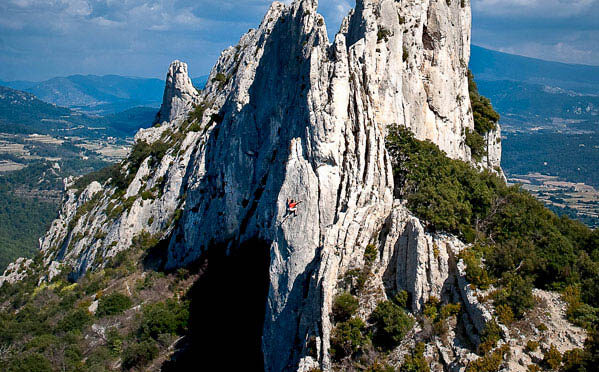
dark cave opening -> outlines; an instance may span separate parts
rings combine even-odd
[[[213,248],[203,257],[200,270],[201,275],[188,294],[191,303],[190,310],[189,335],[172,358],[163,365],[162,371],[189,371],[212,370],[218,365],[218,370],[237,370],[264,371],[264,362],[261,342],[269,285],[270,247],[264,240],[253,239],[234,249],[227,255],[224,248]]]

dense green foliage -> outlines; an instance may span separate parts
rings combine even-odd
[[[470,363],[466,368],[466,372],[497,372],[501,370],[501,366],[503,362],[505,355],[509,353],[509,346],[505,344],[488,354]]]
[[[398,372],[430,372],[430,368],[428,363],[424,357],[425,346],[422,342],[417,343],[414,349],[411,354],[407,356],[404,362],[401,366]]]
[[[546,208],[529,194],[516,187],[507,187],[501,179],[489,172],[480,172],[463,162],[449,159],[433,143],[417,141],[409,131],[392,127],[388,139],[388,147],[393,163],[397,196],[407,200],[409,208],[419,217],[428,222],[428,229],[449,231],[458,235],[468,242],[476,242],[472,250],[461,255],[468,265],[468,277],[473,283],[484,287],[494,282],[500,288],[495,297],[496,302],[510,307],[514,315],[519,318],[533,304],[531,290],[534,283],[535,287],[559,290],[572,286],[580,289],[579,307],[591,321],[595,319],[599,300],[599,233],[591,230],[580,223],[564,218],[560,218]]]
[[[167,277],[163,273],[147,272],[144,279],[131,289],[135,291],[130,298],[117,291],[103,295],[104,290],[113,287],[124,289],[132,278],[139,278],[141,248],[133,247],[127,254],[108,262],[106,269],[87,274],[76,283],[65,282],[66,275],[61,275],[52,282],[37,285],[38,276],[33,273],[41,272],[40,259],[36,260],[28,278],[15,284],[6,284],[0,288],[0,303],[4,304],[0,312],[0,349],[7,351],[0,354],[1,369],[13,372],[38,371],[92,372],[112,370],[120,358],[124,370],[131,368],[142,370],[180,336],[186,333],[189,314],[189,302],[171,298],[161,302],[155,291],[163,291],[169,287],[174,291],[179,291],[186,276],[172,274]],[[92,328],[93,323],[106,327],[105,335],[99,340]],[[98,307],[94,315],[87,310],[95,298],[99,298]]]
[[[0,272],[3,272],[7,265],[19,257],[25,256],[30,257],[38,250],[38,238],[44,234],[52,221],[56,216],[58,211],[58,206],[56,202],[48,201],[38,197],[23,197],[17,196],[10,192],[0,191]]]
[[[376,329],[373,340],[376,346],[389,350],[399,345],[403,338],[412,327],[414,323],[413,319],[407,315],[406,311],[391,301],[385,301],[378,304],[371,317]]]
[[[120,314],[131,307],[132,303],[131,299],[127,296],[120,293],[117,292],[101,297],[98,304],[98,308],[96,314],[99,318],[100,317],[115,315]]]
[[[468,241],[475,240],[475,232],[473,225],[480,224],[489,213],[494,205],[494,193],[502,187],[503,181],[489,172],[480,173],[465,162],[449,159],[435,144],[416,140],[408,129],[391,128],[387,142],[387,148],[392,158],[397,197],[408,200],[408,207],[420,217],[429,222],[431,227],[458,234]]]
[[[347,356],[350,356],[357,352],[369,341],[368,337],[365,333],[366,325],[360,318],[352,318],[352,319],[338,324],[334,329],[331,338],[331,354],[335,359],[339,360]]]
[[[175,335],[184,333],[186,330],[189,316],[188,303],[183,303],[170,299],[165,302],[161,302],[144,306],[142,321],[139,329],[141,338],[146,339],[151,338],[158,339],[160,335],[166,334]]]
[[[143,368],[158,356],[159,350],[155,342],[147,340],[130,344],[123,352],[123,368],[127,370],[136,367]]]
[[[332,314],[335,321],[347,321],[354,315],[358,308],[359,304],[358,299],[349,293],[346,292],[336,296],[333,303]]]

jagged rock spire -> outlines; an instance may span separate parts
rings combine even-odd
[[[156,117],[155,123],[169,122],[179,118],[190,110],[193,104],[199,100],[199,94],[193,85],[189,77],[187,64],[181,61],[175,60],[171,64],[168,70],[163,98],[163,102],[160,110]]]

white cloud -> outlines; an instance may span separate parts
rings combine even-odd
[[[91,19],[91,23],[92,22],[100,26],[107,27],[123,26],[123,23],[107,19],[103,17],[95,17]]]
[[[39,79],[74,73],[111,73],[161,77],[171,59],[179,58],[188,61],[195,76],[206,73],[224,48],[237,42],[243,33],[259,24],[272,0],[0,0],[0,77],[16,73],[26,79]],[[599,47],[599,36],[588,36],[590,31],[599,29],[592,24],[599,14],[599,0],[472,0],[475,21],[486,20],[474,30],[473,39],[479,44],[542,58],[597,64]],[[330,36],[335,34],[341,22],[354,4],[356,0],[320,0],[320,13],[324,15]],[[557,20],[551,17],[567,17],[578,14],[577,19]],[[567,39],[578,28],[577,39]]]
[[[472,0],[472,6],[474,11],[484,14],[493,15],[548,18],[558,18],[569,17],[583,13],[599,2],[599,0]]]
[[[67,7],[66,9],[66,13],[73,16],[86,16],[90,15],[92,11],[92,7],[87,1],[83,0],[66,0],[65,2]]]

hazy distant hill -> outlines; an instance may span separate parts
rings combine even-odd
[[[88,76],[76,75],[70,77],[50,79],[27,89],[41,100],[70,108],[75,108],[85,111],[95,111],[99,113],[112,113],[125,110],[137,106],[148,106],[159,107],[164,87],[164,81],[157,79],[147,79],[123,77],[114,75],[102,76],[86,75]]]
[[[82,115],[74,113],[69,109],[49,104],[38,99],[32,94],[4,87],[0,87],[0,131],[10,133],[29,133],[53,131],[59,128],[68,128],[83,124],[92,124],[93,120],[87,121]]]
[[[470,64],[471,69],[478,80],[506,80],[559,87],[568,90],[573,90],[580,93],[593,94],[599,94],[599,66],[590,66],[552,62],[509,54],[478,47],[473,45]]]
[[[503,80],[495,81],[490,81],[478,79],[479,90],[492,100],[494,106],[502,115],[505,128],[509,130],[527,130],[531,128],[538,128],[575,131],[586,130],[595,131],[599,129],[599,95],[587,95],[559,88],[529,83]]]
[[[151,126],[157,111],[153,108],[136,108],[104,117],[92,117],[74,111],[70,109],[43,102],[32,94],[0,86],[0,132],[16,134],[28,134],[32,133],[58,135],[81,135],[87,137],[101,137],[105,136],[128,137],[133,135],[139,128]]]
[[[59,77],[41,82],[15,81],[11,82],[0,82],[0,84],[14,89],[26,91],[33,94],[42,101],[93,114],[105,115],[125,111],[137,107],[149,107],[158,108],[162,100],[165,82],[161,79],[128,77],[113,75],[100,76],[92,75],[74,75],[66,77]],[[193,79],[194,85],[199,88],[203,88],[207,80],[208,76],[204,76]]]
[[[502,116],[502,122],[507,131],[532,129],[537,128],[570,132],[575,131],[599,131],[599,67],[551,62],[508,54],[473,46],[470,67],[474,74],[481,93],[491,99],[494,106]]]

